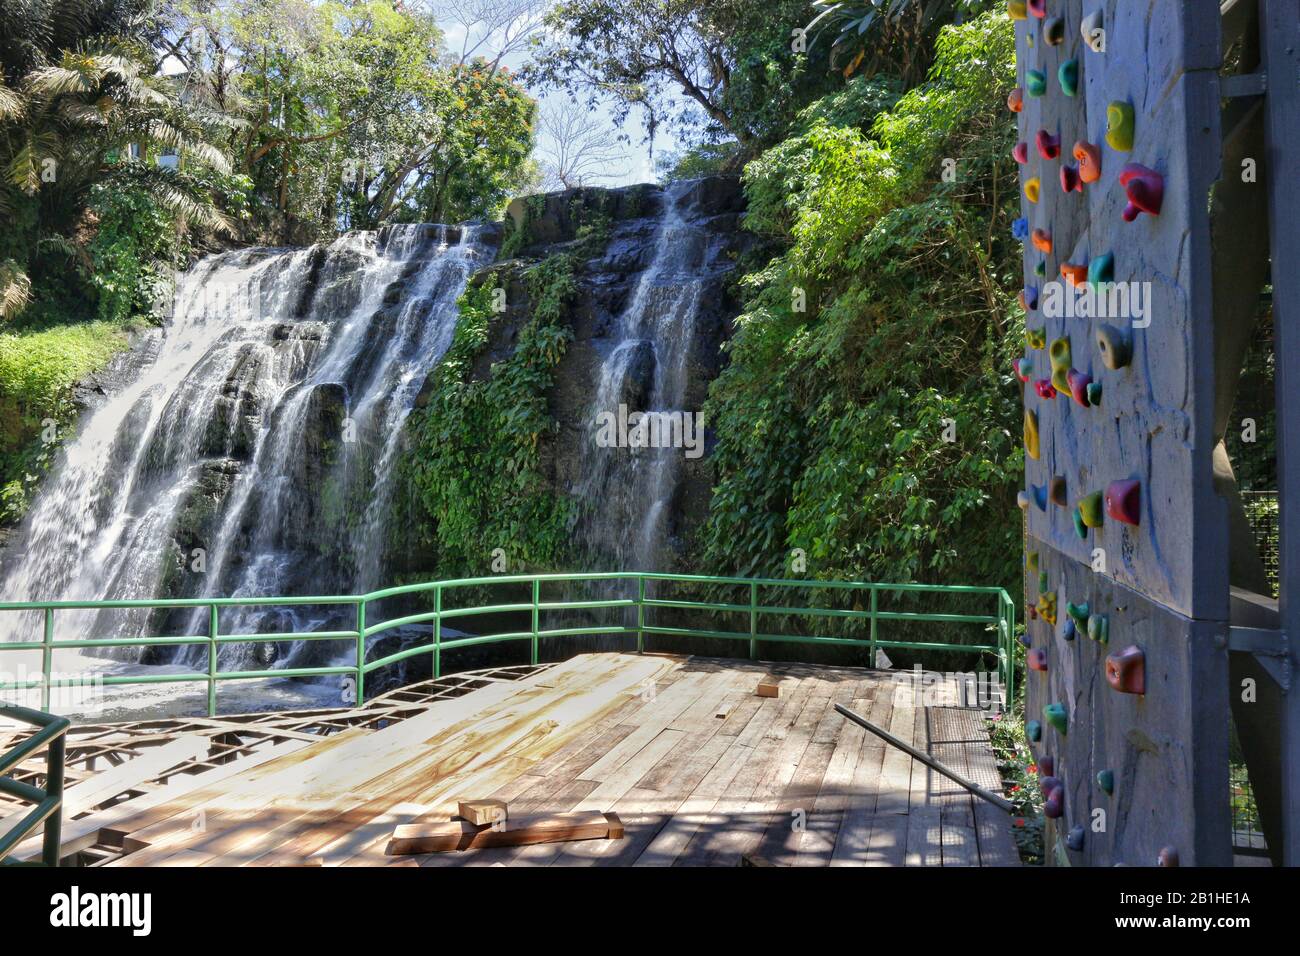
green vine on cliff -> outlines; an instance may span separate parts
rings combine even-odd
[[[463,293],[455,337],[437,372],[426,413],[415,423],[415,445],[407,469],[416,497],[428,515],[441,571],[452,573],[483,573],[489,568],[495,548],[504,550],[511,570],[563,565],[569,547],[570,503],[554,493],[541,471],[541,445],[557,426],[549,411],[547,395],[573,334],[563,319],[567,306],[578,291],[576,254],[561,254],[547,258],[524,272],[531,313],[509,357],[493,364],[486,377],[474,377],[475,365],[491,339],[498,291],[488,279],[497,273],[485,273]]]

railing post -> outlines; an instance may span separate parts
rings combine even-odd
[[[366,611],[365,606],[367,602],[363,599],[359,599],[356,606],[356,695],[355,706],[360,707],[364,701],[364,683],[365,673],[364,668],[365,646]]]
[[[532,627],[531,650],[531,662],[534,666],[538,664],[539,656],[538,650],[539,636],[539,613],[540,591],[540,579],[535,577],[532,583]]]
[[[44,610],[41,691],[41,710],[50,713],[53,628],[53,608],[47,606]]]
[[[61,846],[61,827],[63,812],[64,768],[65,762],[66,734],[62,733],[50,741],[47,757],[47,777],[44,789],[47,797],[57,797],[59,805],[44,822],[43,847],[43,860],[46,866],[55,867],[59,866]]]
[[[645,584],[645,576],[639,573],[638,578],[637,611],[637,654],[644,653],[644,632],[645,620],[644,616]]]
[[[875,584],[870,584],[870,626],[869,667],[875,670],[877,658],[878,623],[877,615],[878,609],[878,591]]]
[[[442,589],[440,585],[435,588],[435,608],[436,616],[434,620],[433,674],[435,680],[440,678],[441,665],[440,659],[442,598]]]
[[[1016,642],[1014,634],[1015,626],[1015,604],[1008,595],[1002,595],[1003,616],[1005,623],[1007,650],[1006,655],[1006,668],[1005,683],[1007,699],[1006,707],[1009,711],[1014,704],[1015,689],[1016,649]]]
[[[758,587],[757,583],[751,583],[750,588],[750,631],[749,654],[751,660],[757,660],[757,621]]]
[[[208,665],[208,693],[207,714],[210,718],[216,716],[216,707],[218,644],[217,639],[219,631],[218,605],[212,603],[209,608]]]

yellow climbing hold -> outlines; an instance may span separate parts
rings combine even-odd
[[[1032,203],[1038,203],[1040,194],[1041,184],[1039,177],[1035,177],[1026,181],[1024,188],[1025,197]]]
[[[1024,441],[1026,452],[1030,458],[1037,460],[1040,456],[1040,445],[1038,421],[1036,413],[1026,408],[1024,419]]]

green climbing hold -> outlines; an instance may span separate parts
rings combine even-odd
[[[1058,392],[1067,396],[1071,394],[1068,380],[1068,376],[1072,361],[1070,339],[1065,337],[1053,341],[1049,353],[1052,370],[1052,384]]]
[[[1046,347],[1046,328],[1034,330],[1032,329],[1026,329],[1025,336],[1028,346],[1032,349],[1042,349]]]
[[[1037,70],[1028,70],[1026,73],[1025,84],[1025,91],[1032,97],[1042,97],[1046,92],[1047,85],[1045,73]]]
[[[1113,253],[1108,252],[1094,258],[1090,262],[1088,272],[1088,282],[1094,290],[1102,283],[1110,283],[1114,281],[1114,272],[1115,258]]]
[[[1039,742],[1042,737],[1042,726],[1040,722],[1032,720],[1026,722],[1025,727],[1026,737],[1032,742]]]
[[[1077,536],[1081,539],[1086,539],[1088,535],[1088,530],[1087,526],[1084,522],[1080,510],[1076,507],[1072,513],[1073,523]]]
[[[1114,790],[1114,774],[1112,770],[1108,769],[1104,769],[1097,774],[1097,782],[1102,791],[1111,796]]]
[[[1108,616],[1103,614],[1094,614],[1088,619],[1087,631],[1089,638],[1099,643],[1108,644],[1109,638],[1109,625]]]
[[[1038,586],[1040,592],[1048,590],[1050,586],[1048,573],[1045,570],[1039,573]]]
[[[1039,277],[1046,277],[1046,264],[1045,260],[1037,263],[1034,268],[1035,275]]]
[[[1135,116],[1133,104],[1122,101],[1114,101],[1109,106],[1107,110],[1108,127],[1106,137],[1107,143],[1115,150],[1125,152],[1132,151],[1135,134]]]
[[[1089,528],[1101,527],[1104,520],[1104,496],[1102,492],[1094,492],[1081,499],[1078,507],[1084,523]]]
[[[1044,706],[1043,714],[1046,721],[1062,735],[1066,735],[1068,730],[1068,717],[1066,709],[1063,704],[1056,703]]]
[[[1058,70],[1058,79],[1064,95],[1072,97],[1077,95],[1079,79],[1079,66],[1077,60],[1070,60],[1061,64]]]
[[[1095,407],[1100,405],[1102,397],[1102,383],[1098,382],[1091,382],[1086,387],[1086,393],[1089,406]]]
[[[1080,627],[1086,627],[1090,612],[1088,603],[1084,602],[1079,604],[1071,603],[1067,603],[1066,612],[1069,617]]]

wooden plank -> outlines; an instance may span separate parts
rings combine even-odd
[[[625,831],[616,814],[580,812],[562,814],[521,816],[498,825],[478,827],[465,821],[451,821],[444,823],[403,825],[396,827],[386,850],[388,855],[461,851],[476,848],[497,847],[593,839],[621,839]]]
[[[476,826],[488,825],[503,822],[508,819],[508,806],[506,802],[496,799],[479,799],[458,801],[457,815],[464,820]]]
[[[884,741],[857,728],[863,735],[862,748],[849,785],[847,798],[830,865],[835,866],[864,865],[870,850],[870,835],[874,824],[876,807],[880,790],[880,779],[886,748]],[[893,696],[888,687],[877,688],[869,710],[869,720],[879,725],[888,725],[892,722]]]

